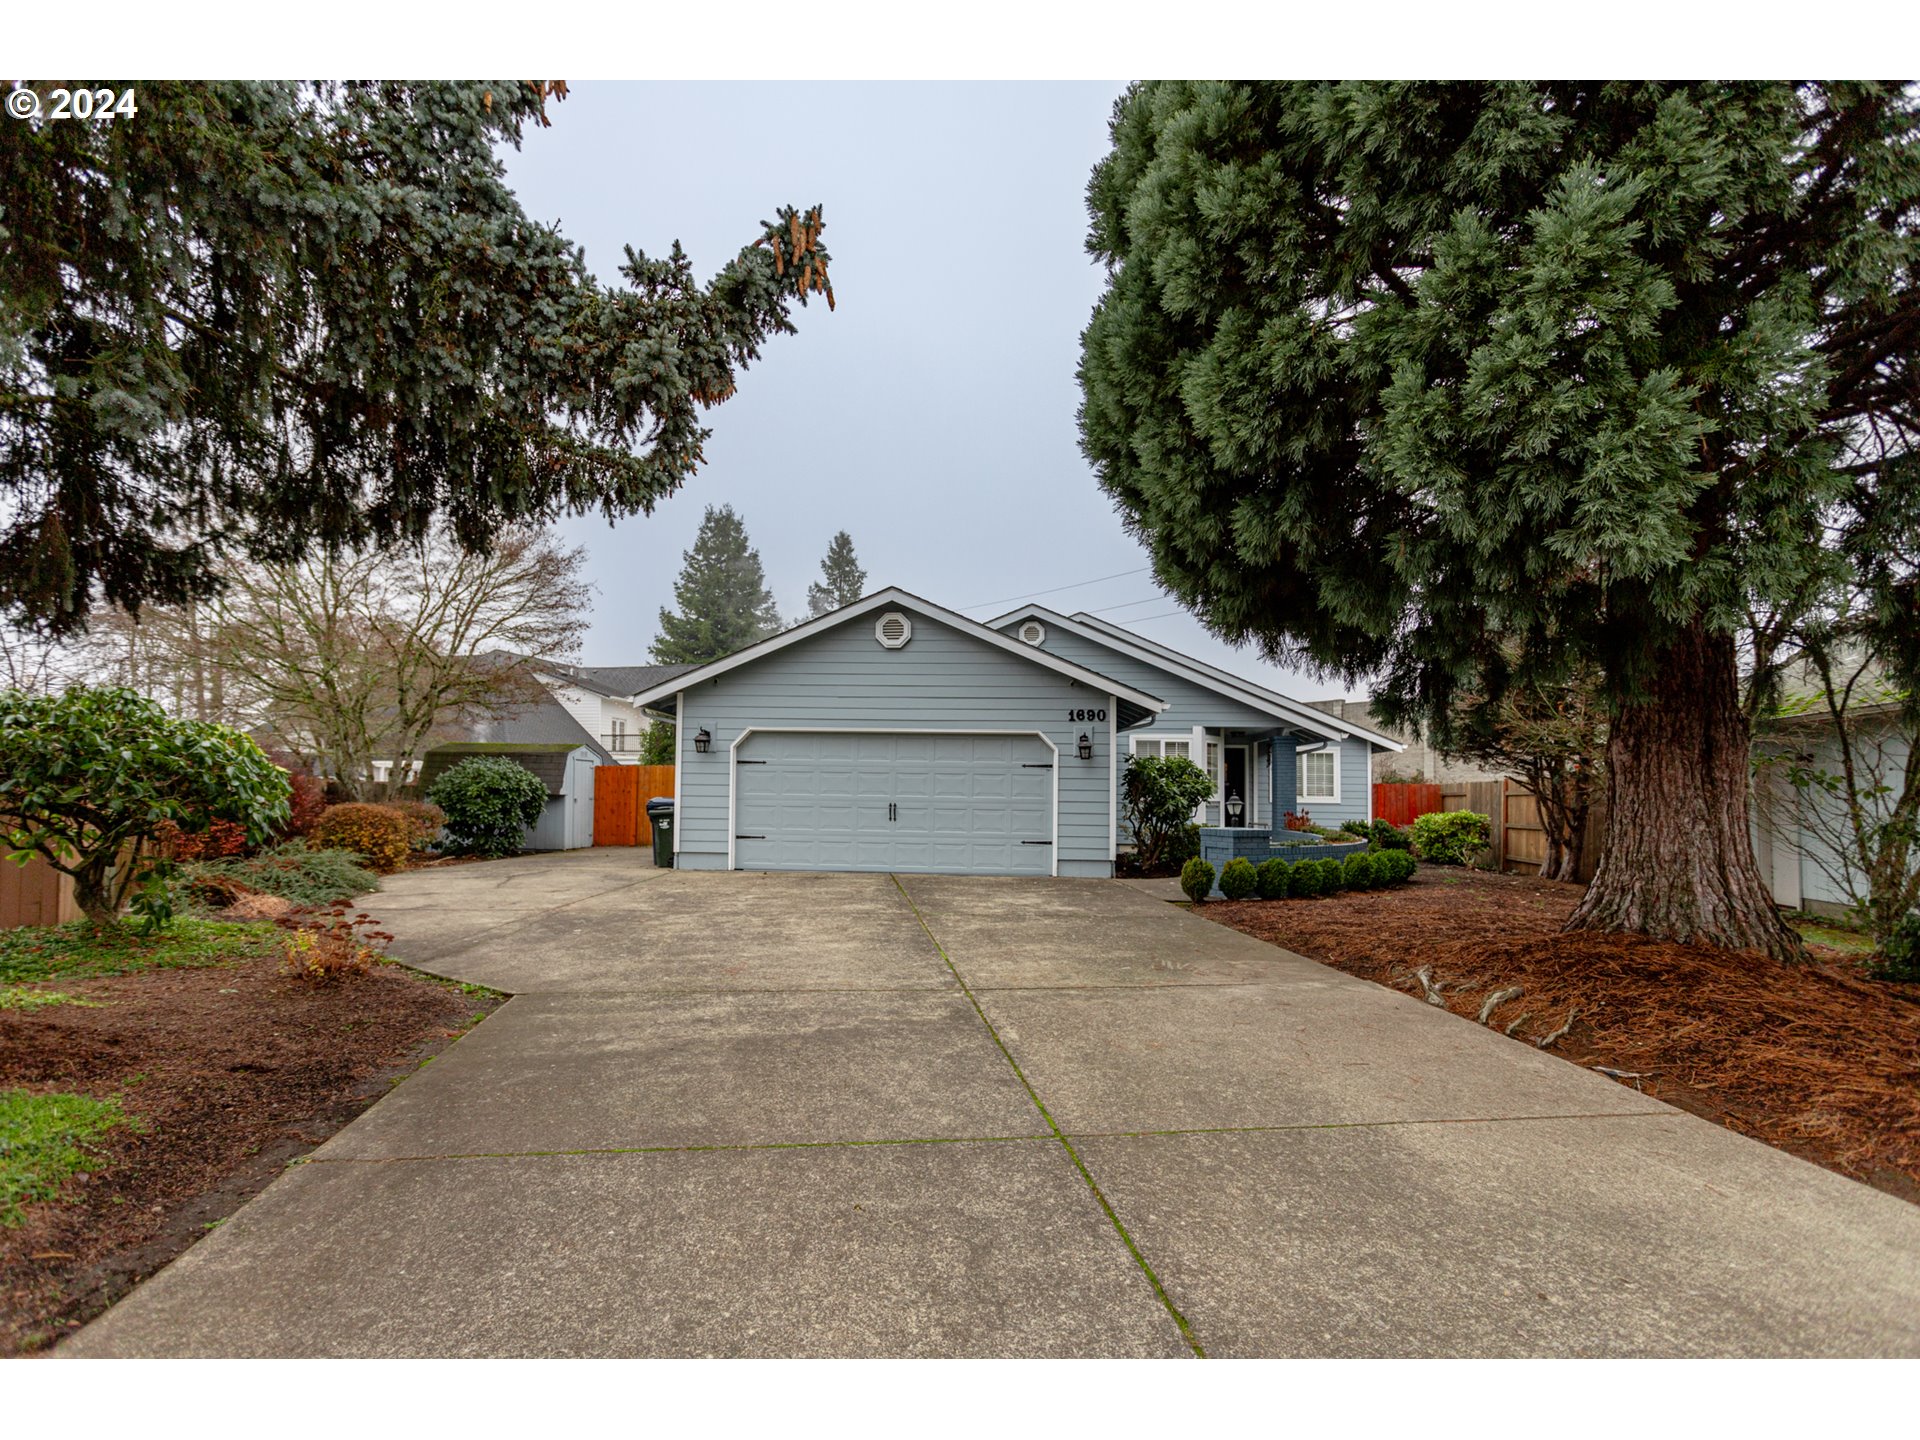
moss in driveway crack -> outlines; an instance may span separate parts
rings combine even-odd
[[[978,1016],[994,1043],[1083,1180],[1196,1357],[1206,1358],[1206,1352],[1183,1314],[1171,1299],[1161,1280],[1099,1186],[1067,1134],[1063,1132],[993,1025],[973,992],[897,875],[891,879]]]
[[[290,1163],[297,1164],[376,1164],[475,1159],[520,1159],[659,1154],[688,1154],[792,1150],[1047,1142],[1057,1138],[1057,1132],[1022,1135],[941,1137],[918,1137],[816,1141],[785,1141],[617,1147],[591,1147],[532,1151],[444,1152],[391,1156],[308,1156]]]

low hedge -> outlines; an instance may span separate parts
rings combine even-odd
[[[1225,898],[1232,901],[1244,900],[1254,895],[1258,888],[1258,877],[1253,863],[1245,857],[1236,857],[1228,862],[1221,873],[1219,881],[1220,888]]]
[[[1216,871],[1210,863],[1196,856],[1188,860],[1183,867],[1180,876],[1181,888],[1191,901],[1197,904],[1205,902],[1213,887]]]
[[[407,817],[386,806],[361,803],[348,803],[329,807],[311,829],[309,838],[316,849],[347,850],[359,855],[377,873],[390,874],[404,867],[412,849],[413,826]]]

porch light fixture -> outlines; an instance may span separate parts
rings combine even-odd
[[[694,738],[694,747],[698,753],[707,753],[710,749],[712,737],[709,731],[703,727],[696,734]]]
[[[1093,758],[1093,746],[1089,733],[1083,732],[1078,739],[1078,757],[1083,760],[1089,760]]]

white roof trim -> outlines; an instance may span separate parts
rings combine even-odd
[[[1040,616],[1085,639],[1107,646],[1148,664],[1312,730],[1363,739],[1394,754],[1405,750],[1405,744],[1294,700],[1082,612],[1069,618],[1040,605],[1028,604],[988,622],[995,627],[1033,615]]]
[[[1020,658],[1135,703],[1157,714],[1169,708],[1168,702],[1110,677],[1022,642],[896,587],[888,587],[842,608],[777,634],[724,658],[680,674],[648,690],[637,692],[629,702],[643,708],[663,697],[686,690],[805,639],[890,605],[907,605],[952,628]]]

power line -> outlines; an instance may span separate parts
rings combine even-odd
[[[1183,615],[1189,613],[1183,610],[1176,609],[1152,615],[1137,617],[1129,617],[1125,624],[1137,624],[1177,615]]]
[[[1152,566],[1146,566],[1127,571],[1039,591],[964,605],[958,608],[962,610],[980,608],[990,605],[1013,603],[1084,587],[1110,580],[1147,572]]]
[[[1130,608],[1134,606],[1152,603],[1164,603],[1168,597],[1160,592],[1156,594],[1133,601],[1095,609],[1085,612],[1092,614],[1107,614],[1113,611]]]

